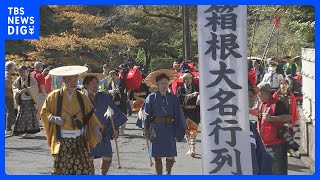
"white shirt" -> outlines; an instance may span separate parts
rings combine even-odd
[[[262,82],[269,83],[272,89],[278,89],[280,86],[280,82],[283,78],[283,75],[282,74],[278,74],[277,72],[268,71],[270,72],[267,72],[264,76],[262,80]]]

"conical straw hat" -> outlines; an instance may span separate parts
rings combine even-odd
[[[155,71],[151,73],[145,78],[145,82],[148,87],[152,87],[157,88],[156,79],[156,78],[162,74],[166,74],[164,75],[168,76],[169,80],[169,84],[171,84],[178,78],[177,74],[174,70],[168,69],[161,69],[156,71]]]
[[[53,69],[49,71],[49,75],[58,76],[69,76],[78,75],[86,72],[87,70],[88,72],[88,68],[83,66],[63,66],[61,67],[60,67]]]

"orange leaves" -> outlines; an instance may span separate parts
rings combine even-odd
[[[41,37],[40,40],[34,40],[30,41],[30,44],[34,45],[38,51],[53,50],[57,50],[66,52],[79,50],[82,47],[86,47],[93,50],[100,51],[105,51],[114,46],[124,46],[129,47],[137,45],[139,41],[132,36],[128,34],[121,34],[123,35],[112,33],[108,33],[104,36],[99,38],[83,38],[73,34],[61,33],[60,36],[53,35],[49,37]]]
[[[26,60],[24,58],[18,55],[8,54],[5,55],[5,60],[8,61],[12,61],[17,62]]]
[[[117,53],[119,49],[124,50],[131,49],[139,44],[139,42],[136,38],[120,28],[112,27],[111,26],[107,28],[102,25],[106,23],[107,16],[104,14],[94,13],[94,7],[76,6],[49,6],[49,8],[44,8],[42,12],[46,18],[41,20],[42,26],[42,32],[39,40],[27,40],[22,44],[6,43],[11,47],[9,51],[6,52],[6,60],[12,60],[20,64],[32,65],[36,61],[41,61],[47,64],[55,64],[58,62],[62,62],[65,64],[84,64],[85,61],[94,61],[98,57],[90,56],[81,56],[80,52],[85,51],[93,52],[101,57],[101,59],[107,59],[110,57],[116,57],[121,56]],[[18,49],[14,45],[23,47]],[[98,63],[97,66],[101,66]]]
[[[102,51],[107,50],[115,46],[130,47],[136,46],[139,42],[139,41],[132,36],[128,34],[122,34],[110,33],[106,33],[105,36],[104,36],[100,38],[86,39],[84,37],[83,44],[83,45],[87,46],[91,49],[94,49],[98,51]]]
[[[68,17],[72,19],[74,26],[81,26],[85,25],[86,26],[91,25],[96,26],[102,23],[103,18],[98,16],[94,16],[89,14],[83,14],[78,12],[70,11],[66,11],[61,13],[62,16]]]
[[[74,51],[81,47],[81,43],[80,38],[76,35],[69,34],[65,33],[61,33],[60,36],[56,36],[54,35],[47,37],[40,37],[40,40],[34,40],[30,41],[30,44],[34,45],[36,47],[38,51],[50,50],[50,49],[63,51],[67,52],[68,51]]]

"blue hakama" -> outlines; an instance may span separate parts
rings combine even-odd
[[[113,132],[112,124],[110,119],[107,119],[104,115],[110,105],[114,112],[114,122],[115,128],[116,130],[128,120],[126,116],[122,113],[120,109],[116,106],[112,100],[110,95],[100,92],[102,93],[96,93],[95,98],[93,105],[95,106],[95,113],[98,118],[103,125],[104,125],[104,129],[102,133],[102,141],[96,145],[96,147],[92,149],[91,150],[90,157],[94,156],[94,158],[105,157],[112,157],[112,148],[111,143]]]
[[[252,160],[253,174],[256,175],[265,175],[272,174],[272,160],[271,158],[266,151],[261,139],[261,138],[256,128],[256,124],[250,122],[250,128],[251,136],[250,134],[251,142],[251,150]]]

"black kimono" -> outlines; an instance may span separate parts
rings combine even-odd
[[[121,92],[118,93],[110,94],[112,97],[112,99],[118,108],[119,108],[126,116],[128,112],[127,101],[127,92],[126,87],[124,81],[120,80],[119,79],[118,83],[114,83],[111,81],[108,85],[107,89],[109,90],[113,90],[117,89]]]
[[[200,105],[196,105],[196,103],[198,96],[191,96],[191,94],[195,92],[199,92],[199,87],[193,83],[192,83],[188,93],[188,89],[186,89],[185,85],[180,85],[177,91],[177,95],[182,108],[186,117],[194,122],[198,125],[200,122]]]

